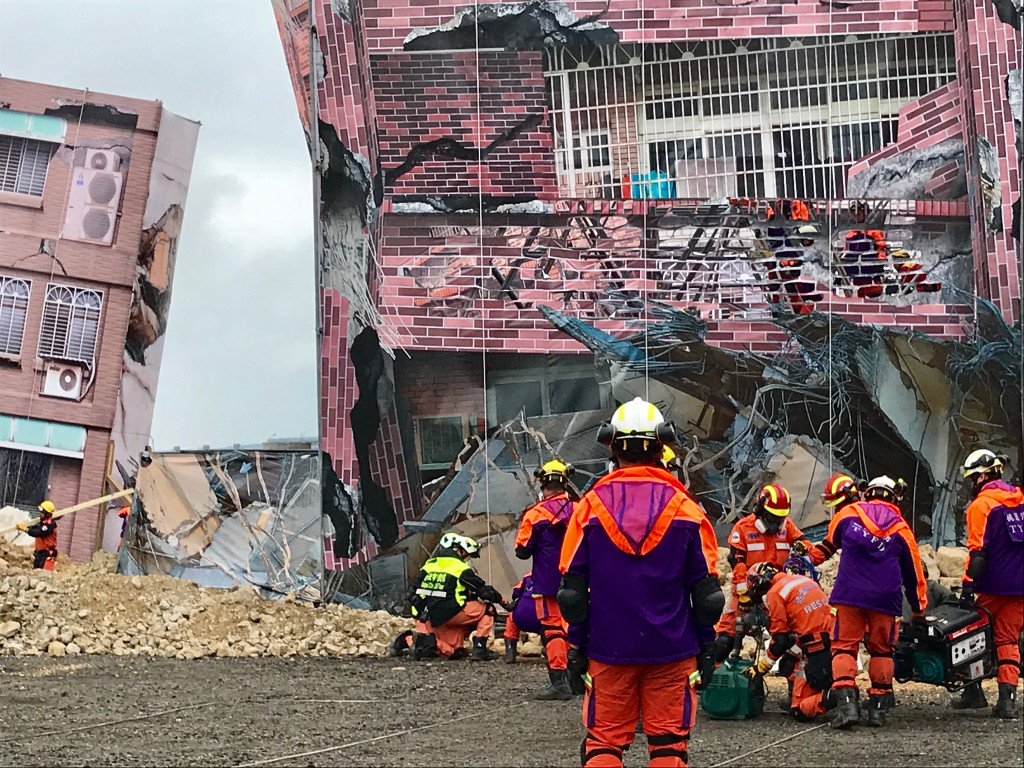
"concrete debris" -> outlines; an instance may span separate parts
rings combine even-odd
[[[935,553],[935,557],[940,575],[944,577],[952,577],[958,579],[962,579],[966,569],[966,564],[967,550],[963,548],[947,547],[943,546],[938,548]]]
[[[0,543],[0,655],[61,657],[85,654],[143,655],[191,659],[203,657],[320,656],[382,655],[388,642],[401,631],[412,628],[412,622],[381,612],[361,611],[338,605],[318,607],[296,601],[293,593],[283,600],[266,601],[251,587],[216,589],[168,576],[126,576],[114,574],[114,557],[100,551],[88,565],[74,565],[62,556],[54,572],[30,570],[31,551]]]

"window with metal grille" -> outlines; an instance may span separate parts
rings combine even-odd
[[[953,36],[944,32],[906,35],[867,35],[830,38],[719,40],[640,46],[615,46],[584,49],[554,48],[547,52],[546,66],[560,190],[567,197],[608,197],[609,187],[626,190],[633,197],[671,197],[682,198],[741,197],[840,198],[845,196],[847,170],[858,160],[894,141],[900,108],[952,81],[957,74]],[[593,137],[601,137],[600,153],[610,162],[601,179],[587,173]]]
[[[0,506],[16,506],[34,511],[40,502],[47,498],[48,480],[52,462],[51,456],[32,452],[4,448],[0,448]]]
[[[39,356],[43,358],[84,362],[91,365],[94,357],[102,305],[102,295],[97,291],[53,284],[47,286],[39,343]]]
[[[30,293],[30,282],[25,280],[16,278],[8,278],[0,276],[0,355],[19,356],[21,352]]]
[[[56,143],[0,134],[0,191],[42,197],[44,189],[49,162],[58,145]]]
[[[456,459],[463,447],[466,438],[465,419],[461,416],[448,416],[444,417],[422,418],[417,421],[417,433],[420,452],[420,461],[421,467],[439,466],[446,467]]]

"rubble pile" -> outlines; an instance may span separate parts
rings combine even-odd
[[[98,552],[91,564],[75,565],[62,556],[54,573],[31,569],[29,553],[0,542],[0,654],[57,656],[86,654],[144,655],[191,659],[203,657],[383,655],[388,641],[412,623],[383,612],[370,612],[334,605],[318,608],[291,599],[265,600],[252,588],[220,590],[165,576],[124,576],[114,573],[114,557]]]

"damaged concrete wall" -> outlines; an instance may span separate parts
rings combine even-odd
[[[214,587],[253,586],[267,597],[283,597],[293,593],[306,600],[319,599],[323,567],[322,556],[320,468],[316,452],[254,451],[226,451],[203,454],[155,454],[152,463],[138,470],[136,499],[128,521],[118,563],[118,572],[129,575],[164,574]]]
[[[112,433],[115,461],[128,477],[113,473],[116,480],[123,484],[138,470],[138,456],[148,445],[169,312],[177,250],[200,124],[176,115],[164,109],[161,113],[140,245],[135,270],[132,303],[128,323],[122,373]],[[116,551],[119,535],[120,521],[113,509],[106,514],[102,546],[108,551]]]

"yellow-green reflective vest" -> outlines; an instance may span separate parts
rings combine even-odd
[[[412,615],[419,618],[422,607],[434,605],[442,601],[446,602],[454,601],[454,605],[449,604],[441,613],[455,615],[465,605],[467,598],[466,588],[460,580],[461,575],[470,568],[469,564],[457,558],[451,557],[438,557],[427,561],[421,569],[424,575],[419,586],[416,590],[412,606]]]

